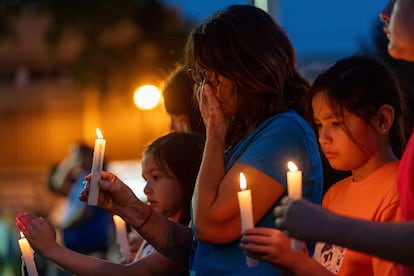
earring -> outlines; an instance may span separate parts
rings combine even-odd
[[[381,130],[382,133],[386,133],[387,130],[386,127],[383,127]]]

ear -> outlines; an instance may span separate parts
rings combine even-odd
[[[379,133],[384,134],[388,133],[393,124],[394,120],[394,116],[395,114],[394,109],[391,105],[385,104],[378,109],[377,116],[378,120],[375,125]]]

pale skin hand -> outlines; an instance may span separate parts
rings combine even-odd
[[[221,105],[211,85],[206,84],[203,89],[198,90],[199,104],[203,119],[206,126],[206,141],[204,151],[203,159],[194,190],[193,205],[195,233],[198,240],[215,244],[221,244],[230,242],[235,240],[241,236],[241,225],[237,194],[239,190],[239,175],[242,171],[246,176],[247,180],[251,185],[254,217],[254,223],[258,222],[285,190],[283,186],[272,178],[258,170],[252,167],[237,162],[231,167],[229,171],[225,172],[224,157],[224,153],[226,129],[225,119]]]
[[[244,231],[240,246],[244,251],[245,254],[250,257],[268,262],[286,271],[287,272],[297,276],[303,275],[303,276],[332,275],[332,274],[313,259],[308,254],[305,244],[302,242],[302,250],[291,250],[291,239],[285,235],[282,231],[270,228],[253,228]]]
[[[56,243],[56,234],[54,228],[49,220],[29,214],[24,214],[16,216],[16,225],[26,237],[32,247],[35,251],[71,272],[77,275],[135,275],[180,275],[189,266],[185,263],[181,263],[168,259],[157,252],[153,253],[138,261],[125,265],[115,263],[78,253]]]

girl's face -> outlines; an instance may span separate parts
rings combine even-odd
[[[332,167],[338,170],[353,170],[361,169],[365,166],[378,150],[380,143],[378,136],[372,127],[359,117],[351,113],[345,111],[343,116],[334,114],[329,105],[323,92],[319,92],[312,98],[312,105],[314,120],[318,130],[318,136],[320,145],[323,152]]]
[[[142,177],[146,180],[146,184],[144,188],[144,192],[147,197],[147,202],[153,206],[154,210],[174,220],[178,220],[182,202],[182,193],[180,184],[176,178],[171,176],[173,173],[168,173],[160,169],[152,153],[144,155],[142,162]]]
[[[384,30],[389,40],[388,51],[391,56],[397,59],[401,59],[409,61],[414,61],[414,0],[390,0],[388,4],[381,13],[380,16],[381,20],[385,23]]]

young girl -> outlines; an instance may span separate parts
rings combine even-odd
[[[143,156],[142,165],[143,176],[147,183],[144,189],[148,203],[156,211],[172,220],[185,225],[189,225],[190,215],[190,201],[197,173],[201,162],[204,140],[199,134],[190,133],[174,132],[161,137],[148,146]],[[66,269],[78,275],[135,275],[139,273],[167,273],[172,274],[183,271],[188,267],[170,260],[156,252],[152,253],[147,250],[148,256],[137,255],[137,260],[127,265],[118,264],[80,254],[70,250],[56,243],[55,232],[50,222],[46,219],[28,214],[17,215],[16,222],[17,227],[25,234],[31,245],[37,252]],[[140,257],[144,258],[138,261]]]
[[[278,207],[275,213],[278,217],[276,221],[279,226],[283,226],[288,231],[290,235],[308,240],[314,240],[328,241],[397,262],[409,265],[401,268],[400,275],[414,275],[414,239],[412,239],[414,230],[414,137],[411,133],[410,139],[406,146],[400,163],[397,182],[400,198],[401,220],[404,222],[396,223],[387,223],[373,222],[335,215],[305,200],[297,200],[290,204],[291,200],[284,200],[285,205]],[[381,19],[384,23],[384,30],[389,41],[388,46],[388,52],[394,58],[414,62],[414,17],[414,0],[390,0],[380,15]],[[342,229],[346,226],[349,230],[346,239],[336,234],[340,231],[321,232],[315,230],[324,227],[331,229]],[[312,220],[305,219],[312,216]],[[406,129],[411,130],[412,126]]]
[[[323,197],[323,207],[341,215],[374,221],[397,221],[399,217],[399,201],[396,183],[397,171],[399,162],[395,153],[400,153],[406,142],[405,109],[400,92],[393,77],[383,65],[370,57],[355,56],[341,60],[316,79],[310,90],[313,119],[317,128],[321,148],[333,168],[352,171],[351,176],[334,184]],[[297,274],[312,275],[336,274],[341,275],[397,275],[396,265],[378,258],[327,243],[317,243],[313,259],[302,251],[292,251],[286,238],[282,232],[271,231],[271,229],[253,229],[246,231],[241,244],[247,255],[258,257],[284,267]],[[342,234],[346,237],[346,228]]]

